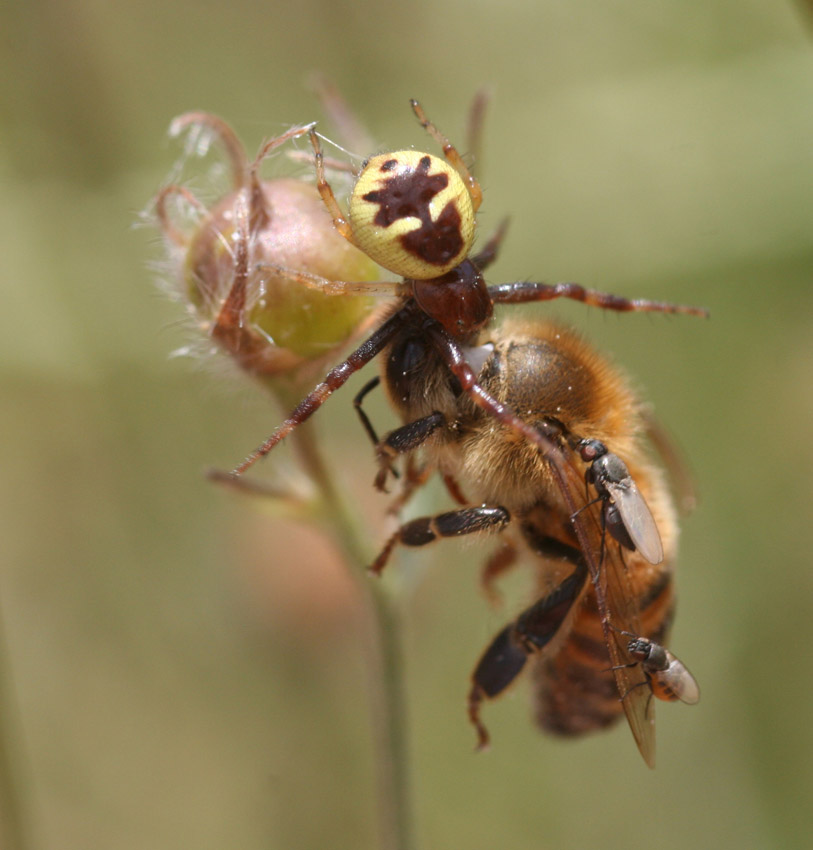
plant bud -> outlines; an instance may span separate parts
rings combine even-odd
[[[229,160],[233,189],[208,208],[186,188],[173,183],[161,192],[156,203],[159,224],[173,252],[181,293],[205,333],[244,369],[257,377],[296,379],[298,373],[331,357],[333,351],[350,339],[371,308],[371,297],[356,295],[328,295],[286,275],[284,270],[344,281],[374,281],[380,276],[376,264],[338,234],[314,184],[291,178],[259,179],[258,168],[273,149],[307,132],[307,127],[296,128],[265,144],[253,164],[248,162],[243,148],[233,131],[220,118],[204,113],[189,113],[174,120],[170,131],[175,135],[185,130],[206,131],[222,143]],[[168,211],[168,202],[174,195],[196,219],[190,228],[181,229]]]

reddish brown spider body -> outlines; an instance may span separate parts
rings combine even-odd
[[[361,170],[346,217],[325,178],[320,140],[312,130],[318,188],[340,234],[404,280],[400,282],[367,284],[326,279],[288,269],[285,274],[307,286],[333,294],[388,291],[399,296],[376,331],[312,391],[264,443],[232,472],[238,477],[314,413],[355,372],[381,354],[383,381],[392,405],[406,424],[379,441],[362,412],[363,423],[376,442],[380,468],[376,481],[382,488],[395,459],[421,449],[428,466],[463,484],[463,492],[478,505],[406,524],[390,541],[373,567],[380,570],[394,545],[423,545],[437,538],[512,527],[520,544],[533,553],[540,578],[540,601],[500,634],[479,665],[471,700],[471,714],[485,739],[478,717],[479,699],[497,695],[520,672],[529,654],[540,651],[551,696],[541,695],[540,722],[549,729],[570,734],[613,722],[624,708],[644,758],[653,763],[654,731],[634,687],[645,680],[640,664],[629,668],[627,646],[616,639],[618,628],[663,639],[671,613],[671,561],[675,545],[670,502],[656,471],[639,457],[637,405],[620,378],[577,338],[553,326],[526,323],[490,329],[494,305],[572,298],[605,309],[705,315],[703,310],[643,300],[630,300],[585,289],[577,284],[511,283],[487,287],[481,271],[494,259],[502,231],[473,256],[474,218],[482,197],[480,187],[451,143],[427,120],[417,102],[411,102],[417,118],[442,147],[446,161],[421,152],[401,151],[372,158]],[[605,544],[604,529],[614,490],[627,476],[638,485],[641,503],[651,513],[663,539],[664,563],[656,568],[637,549]],[[584,495],[585,461],[575,447],[589,439],[599,439],[609,454],[624,458],[628,475],[608,474],[596,478],[604,487],[588,505]],[[630,515],[622,512],[611,528],[626,527]],[[590,641],[589,659],[578,657],[582,641]],[[578,668],[572,683],[561,682]]]

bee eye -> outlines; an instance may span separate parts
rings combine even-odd
[[[469,190],[455,169],[442,159],[417,151],[400,151],[374,157],[368,161],[357,181],[349,203],[349,217],[354,239],[359,248],[381,266],[405,279],[427,280],[441,276],[462,262],[468,256],[474,237],[475,214]]]

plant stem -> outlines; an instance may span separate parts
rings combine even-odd
[[[19,739],[19,725],[6,648],[4,624],[0,619],[0,846],[5,850],[25,850],[30,846],[26,828],[27,822],[22,785],[22,772],[17,750]]]
[[[334,533],[350,572],[359,588],[364,603],[366,664],[368,680],[368,693],[373,734],[380,841],[381,850],[411,850],[414,846],[412,809],[409,785],[408,746],[406,729],[403,657],[399,637],[400,633],[397,601],[381,582],[368,576],[363,569],[371,560],[356,523],[325,464],[310,424],[306,423],[291,434],[292,441],[306,471],[321,492],[324,516]]]

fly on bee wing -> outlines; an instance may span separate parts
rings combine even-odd
[[[653,696],[666,701],[680,700],[686,704],[693,705],[699,701],[700,695],[699,686],[691,673],[680,660],[670,651],[652,640],[630,634],[627,649],[635,663],[639,663],[646,677]]]
[[[604,444],[594,438],[579,442],[579,450],[583,460],[593,460],[586,477],[595,487],[599,497],[603,502],[603,520],[609,532],[616,540],[629,549],[638,550],[649,563],[656,565],[663,561],[664,551],[657,525],[645,500],[623,460],[617,455],[609,452]]]

